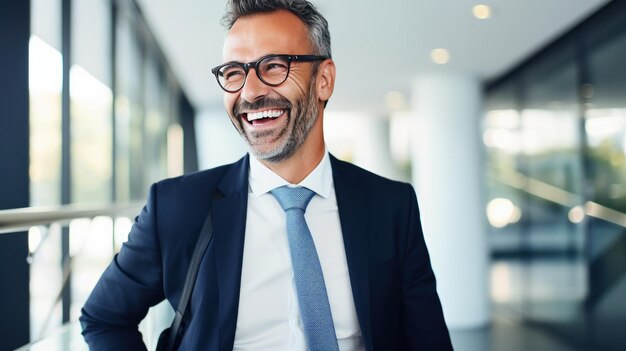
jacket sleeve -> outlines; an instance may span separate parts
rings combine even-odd
[[[136,218],[127,241],[104,272],[81,310],[82,314],[79,319],[82,326],[82,333],[91,350],[146,350],[145,346],[138,328],[138,324],[145,316],[149,308],[164,299],[162,279],[162,264],[157,232],[156,218],[157,186],[153,185],[150,190],[147,204]]]
[[[449,334],[443,315],[441,304],[437,294],[435,277],[431,265],[421,226],[419,211],[416,196],[413,188],[409,186],[410,200],[408,222],[404,248],[404,262],[402,268],[402,285],[404,342],[406,343],[406,350],[452,350]]]

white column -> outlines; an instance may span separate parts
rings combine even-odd
[[[385,116],[360,116],[358,125],[360,130],[355,140],[354,157],[354,164],[385,177],[396,180],[403,180],[398,168],[392,158],[390,144],[390,127],[389,118]]]
[[[239,159],[248,151],[248,147],[231,122],[223,107],[219,108],[209,109],[201,110],[196,116],[195,122],[197,147],[199,164],[199,169],[205,169],[233,162]]]
[[[411,107],[414,115],[412,126],[413,175],[419,202],[423,227],[437,281],[438,291],[448,326],[452,329],[470,328],[484,326],[489,320],[488,273],[488,253],[483,195],[483,167],[480,143],[481,86],[477,78],[467,75],[438,73],[416,77],[413,83]]]

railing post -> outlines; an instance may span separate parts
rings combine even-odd
[[[63,281],[62,296],[62,323],[64,324],[70,321],[70,309],[72,300],[71,291],[71,270],[70,259],[71,261],[70,252],[70,247],[69,226],[64,226],[62,230],[61,241],[61,254],[62,276],[68,279]]]
[[[70,85],[71,53],[71,0],[62,0],[62,57],[63,63],[62,74],[63,78],[62,97],[62,133],[61,200],[62,204],[67,204],[71,203],[71,144]],[[67,282],[64,286],[62,296],[62,322],[66,324],[70,319],[71,293],[71,277],[69,277]],[[62,232],[61,247],[62,255],[60,264],[65,268],[69,265],[64,264],[69,261],[69,228],[64,226]],[[64,276],[70,273],[63,271]]]

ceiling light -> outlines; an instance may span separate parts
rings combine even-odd
[[[481,19],[481,20],[490,18],[491,16],[491,10],[490,6],[482,4],[478,4],[480,5],[475,5],[472,9],[473,14],[477,19]]]
[[[450,58],[450,54],[448,50],[442,48],[438,48],[431,51],[431,60],[436,63],[439,64],[445,64],[449,62]]]

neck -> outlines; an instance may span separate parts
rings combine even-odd
[[[298,184],[309,175],[322,160],[325,152],[325,148],[323,140],[315,145],[304,145],[312,140],[307,140],[292,156],[287,159],[280,162],[274,163],[264,160],[260,160],[260,162],[291,184]]]

